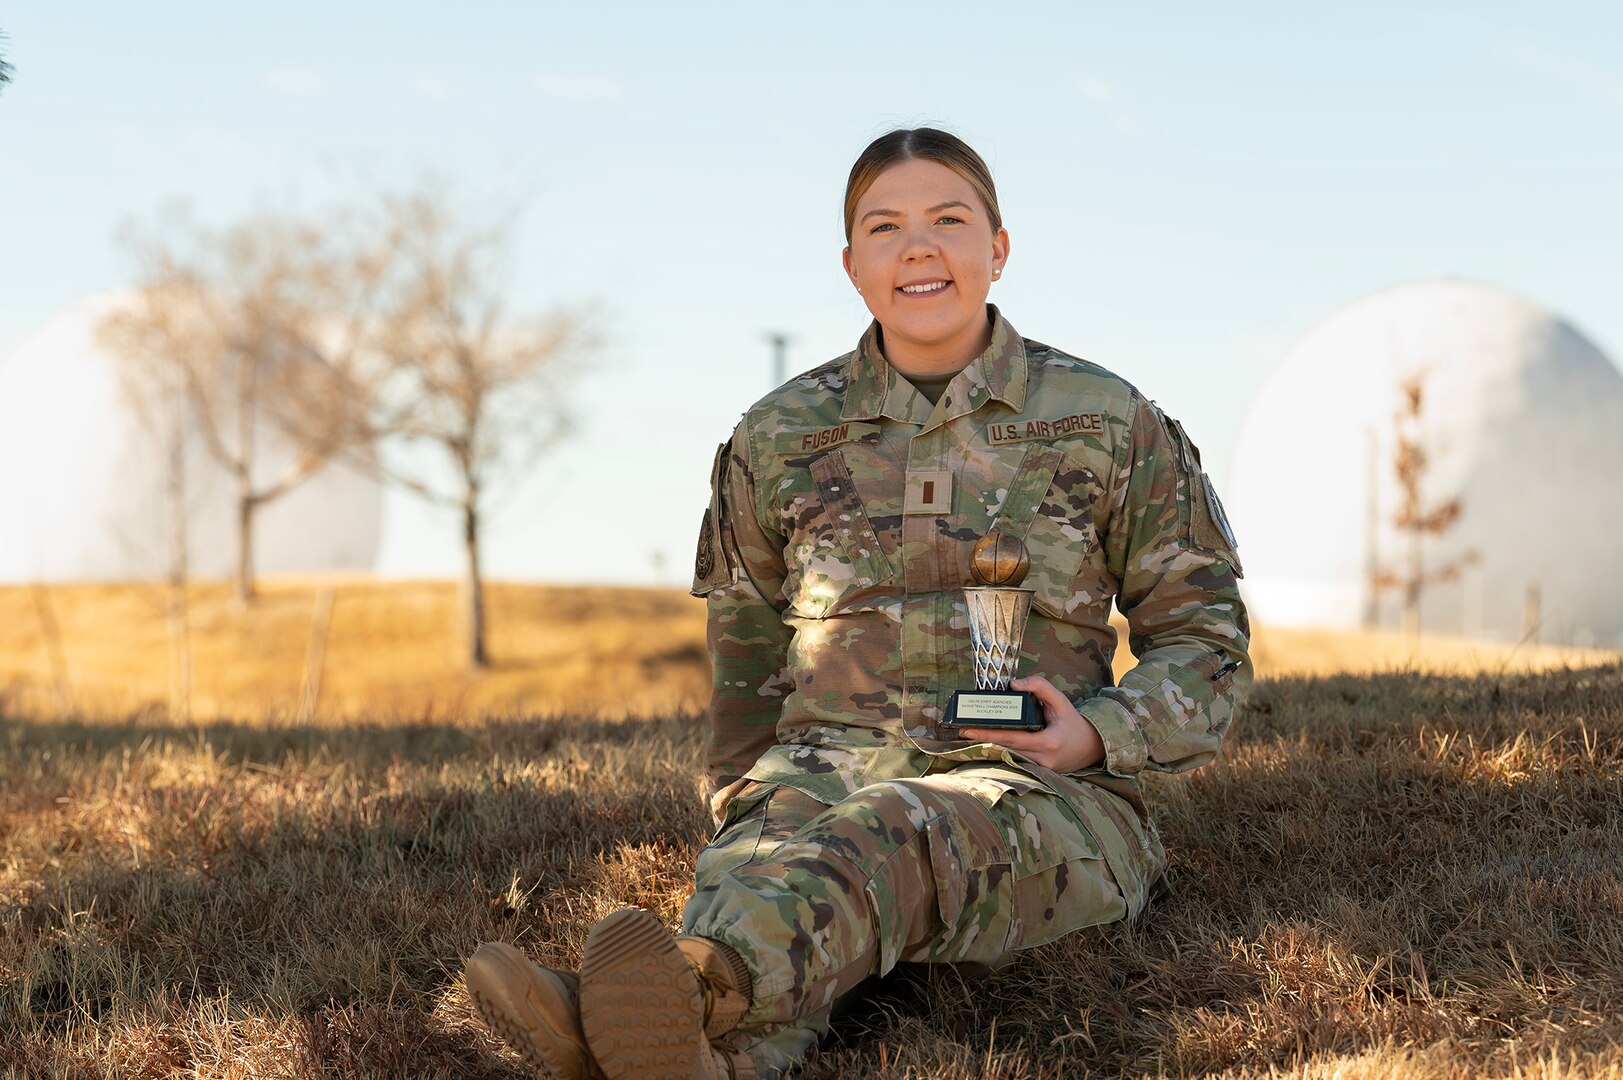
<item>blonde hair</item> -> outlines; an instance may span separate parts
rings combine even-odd
[[[935,162],[953,170],[970,183],[984,204],[994,234],[1003,226],[994,183],[989,169],[978,153],[956,136],[938,129],[922,127],[910,129],[896,129],[877,138],[864,149],[853,165],[848,178],[844,206],[844,226],[846,242],[850,242],[858,202],[879,176],[890,166],[908,160],[921,159]]]

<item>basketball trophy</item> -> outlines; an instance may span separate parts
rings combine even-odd
[[[970,629],[976,689],[954,691],[941,725],[948,727],[996,728],[1035,731],[1045,726],[1034,694],[1008,688],[1020,661],[1020,649],[1035,590],[1019,587],[1029,570],[1029,556],[1021,539],[992,530],[976,543],[971,553],[971,575],[978,584],[964,588]]]

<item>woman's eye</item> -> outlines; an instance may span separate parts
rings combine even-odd
[[[883,230],[896,228],[893,224],[886,222],[881,222],[870,230],[870,234],[876,234]]]
[[[948,215],[950,216],[944,216],[938,219],[938,223],[951,223],[955,224],[962,223],[962,220],[956,217]]]

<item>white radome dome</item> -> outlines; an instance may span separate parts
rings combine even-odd
[[[0,506],[6,507],[4,528],[0,528],[0,583],[161,579],[167,571],[171,516],[165,511],[168,464],[160,446],[129,405],[119,381],[116,356],[96,340],[97,323],[133,295],[127,292],[92,296],[55,315],[0,359]],[[256,513],[254,535],[255,571],[372,570],[379,544],[383,492],[375,482],[341,466],[330,465]],[[234,487],[194,431],[186,452],[191,577],[216,579],[233,573],[236,553]],[[292,448],[273,433],[262,432],[255,478],[268,479],[293,459]]]
[[[1536,590],[1539,640],[1623,646],[1623,373],[1567,322],[1504,289],[1451,279],[1433,279],[1389,289],[1348,305],[1317,325],[1291,349],[1253,402],[1236,447],[1226,502],[1246,564],[1245,597],[1259,623],[1345,627],[1400,624],[1400,591],[1384,589],[1372,600],[1371,563],[1404,574],[1408,539],[1391,525],[1400,495],[1393,463],[1401,381],[1423,375],[1422,444],[1430,457],[1421,489],[1423,511],[1457,497],[1462,515],[1450,529],[1422,543],[1424,566],[1460,565],[1459,579],[1426,587],[1421,599],[1421,628],[1426,632],[1515,641],[1525,633],[1530,594]]]

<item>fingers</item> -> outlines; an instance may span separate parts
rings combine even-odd
[[[963,728],[959,732],[962,737],[975,742],[986,742],[1021,751],[1038,749],[1042,732],[1027,732],[1022,730]]]
[[[1044,732],[1030,732],[1001,729],[960,729],[960,735],[973,742],[994,744],[1019,753],[1041,765],[1052,767],[1053,754]]]

